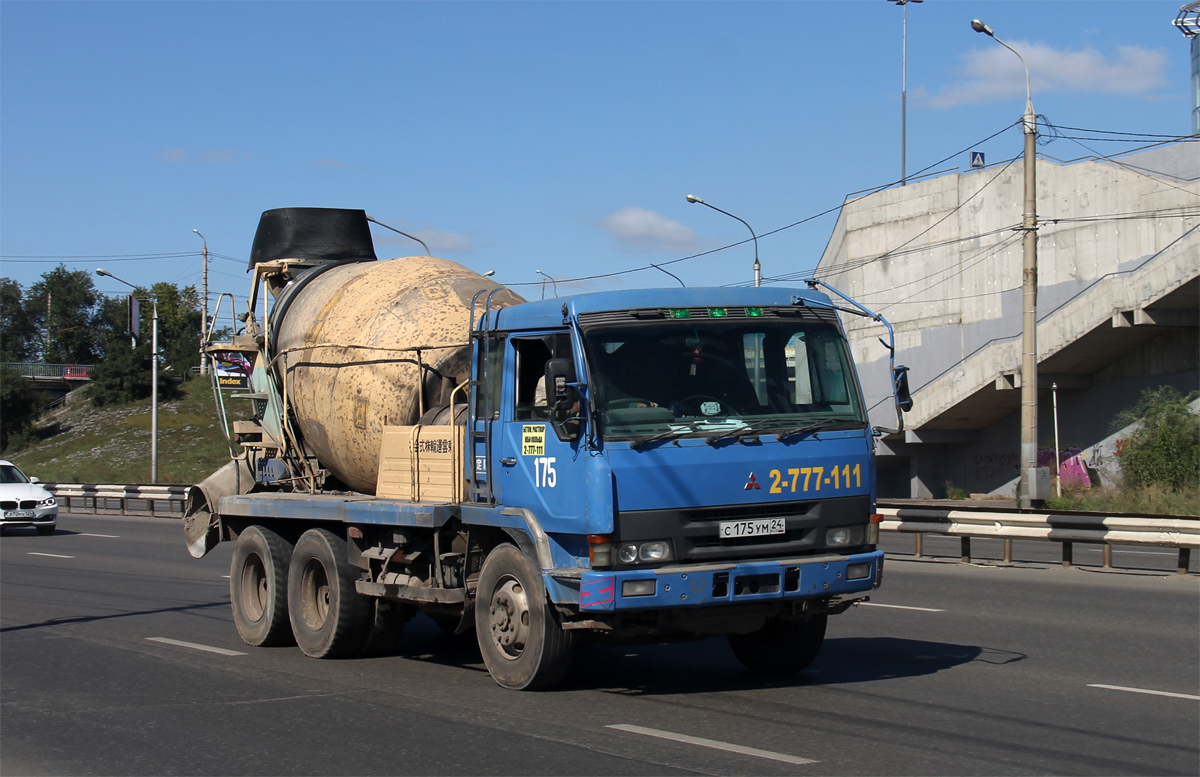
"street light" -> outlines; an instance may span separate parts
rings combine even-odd
[[[539,270],[535,270],[536,273],[541,275],[550,280],[553,285],[554,295],[557,299],[557,287],[555,279],[551,276],[538,269]],[[542,283],[542,298],[544,299],[544,288],[545,280]]]
[[[200,240],[204,240],[204,257],[203,272],[199,282],[203,289],[200,293],[203,297],[204,305],[200,310],[200,374],[204,375],[209,374],[209,360],[204,358],[204,337],[209,333],[209,239],[200,233],[200,229],[192,229],[193,233],[200,235]]]
[[[1037,494],[1037,438],[1038,434],[1036,313],[1037,303],[1037,236],[1036,195],[1036,115],[1031,101],[1030,71],[1022,55],[996,36],[992,28],[976,18],[970,23],[973,30],[987,35],[1018,56],[1025,70],[1027,98],[1025,113],[1022,120],[1024,131],[1024,208],[1022,227],[1024,232],[1023,253],[1023,309],[1021,391],[1021,440],[1020,449],[1021,469],[1019,504],[1021,508],[1032,508],[1034,499],[1045,499],[1050,494]]]
[[[754,286],[757,287],[761,286],[761,266],[759,261],[758,250],[757,237],[754,231],[746,221],[735,215],[710,204],[692,194],[688,194],[685,199],[690,203],[698,203],[737,220],[745,225],[750,232],[753,240],[755,253],[755,259],[753,268],[754,274]]]
[[[902,62],[902,124],[901,141],[902,145],[901,164],[901,186],[906,186],[906,81],[907,37],[907,3],[922,3],[924,0],[888,0],[903,8]]]
[[[158,326],[157,301],[155,297],[149,296],[153,303],[152,326],[151,363],[152,394],[151,401],[151,484],[157,484],[158,472],[158,388],[157,384]],[[141,291],[138,287],[99,267],[95,272],[99,276],[111,278],[131,287],[136,291]]]

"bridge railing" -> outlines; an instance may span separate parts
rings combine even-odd
[[[1127,515],[1109,515],[1097,513],[1061,513],[983,508],[912,506],[881,504],[876,508],[883,516],[881,530],[914,534],[914,556],[923,557],[923,534],[934,534],[960,537],[962,562],[971,563],[971,538],[1003,539],[1003,561],[1012,562],[1012,543],[1014,539],[1057,542],[1061,545],[1063,566],[1073,566],[1073,543],[1102,544],[1104,568],[1112,568],[1112,548],[1113,544],[1169,547],[1178,549],[1177,571],[1182,574],[1188,573],[1192,550],[1200,547],[1200,518]]]
[[[2,363],[4,367],[13,369],[21,373],[24,377],[35,378],[56,378],[85,380],[90,379],[90,374],[95,365],[64,364],[23,363]]]

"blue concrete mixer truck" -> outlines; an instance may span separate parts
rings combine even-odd
[[[790,673],[808,666],[822,646],[828,616],[842,612],[880,584],[883,564],[875,509],[874,438],[838,312],[880,318],[855,303],[806,288],[683,288],[605,291],[530,301],[454,262],[426,256],[378,261],[363,210],[287,208],[264,212],[251,250],[252,292],[241,313],[220,299],[205,346],[229,443],[230,463],[190,490],[183,523],[189,552],[199,558],[222,541],[234,542],[230,584],[234,623],[248,645],[296,644],[307,656],[331,658],[387,649],[415,613],[425,613],[450,633],[475,632],[485,665],[497,683],[511,689],[548,689],[564,677],[575,641],[664,642],[725,634],[738,660],[755,673]],[[910,404],[904,367],[891,367],[898,420]]]

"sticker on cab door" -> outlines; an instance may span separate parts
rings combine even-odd
[[[522,426],[522,456],[545,456],[546,426],[543,424],[527,424]]]

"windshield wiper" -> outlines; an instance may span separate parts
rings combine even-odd
[[[685,429],[670,429],[666,431],[633,440],[630,444],[631,450],[637,450],[649,443],[668,439],[677,438],[697,431],[694,422]]]
[[[759,430],[760,434],[774,434],[779,441],[784,438],[817,431],[836,425],[847,424],[844,428],[863,428],[866,423],[860,420],[841,418],[826,418],[804,425],[787,428],[778,427]]]

